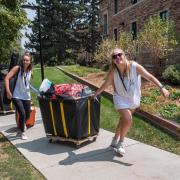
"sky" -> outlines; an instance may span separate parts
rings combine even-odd
[[[27,33],[31,32],[31,29],[30,29],[26,27],[24,27],[21,31],[23,35],[21,41],[21,46],[24,50],[24,46],[25,42],[29,42],[29,39],[25,37],[25,32],[29,32]],[[29,20],[33,20],[36,14],[36,10],[26,9],[25,10],[27,14],[27,17]],[[35,1],[36,0],[27,0],[27,3],[24,4],[32,3],[36,4]]]

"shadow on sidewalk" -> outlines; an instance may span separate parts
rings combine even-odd
[[[82,162],[104,161],[117,163],[126,166],[131,166],[134,164],[123,162],[119,160],[121,156],[117,156],[117,155],[113,150],[111,147],[108,147],[99,149],[91,150],[87,152],[77,154],[80,150],[88,144],[86,143],[79,149],[78,149],[73,145],[75,144],[70,144],[66,142],[56,143],[49,143],[47,137],[43,137],[41,138],[29,141],[25,141],[21,140],[20,139],[21,143],[17,143],[16,146],[18,148],[26,149],[31,152],[36,152],[48,155],[52,155],[59,154],[68,153],[69,156],[65,159],[59,162],[59,165],[71,165],[75,163]],[[9,134],[8,137],[9,140],[12,141],[17,139],[18,138]]]
[[[120,161],[118,157],[123,157],[121,156],[117,156],[117,155],[113,150],[111,147],[106,147],[108,148],[98,149],[91,151],[80,154],[76,154],[72,151],[67,153],[70,155],[65,159],[59,162],[60,165],[71,165],[75,163],[82,162],[86,162],[101,161],[112,162],[120,164],[126,166],[132,166],[133,164]],[[116,160],[115,158],[116,156]]]

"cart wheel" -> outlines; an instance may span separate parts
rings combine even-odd
[[[52,143],[54,141],[51,139],[49,139],[49,143]]]
[[[79,149],[80,148],[80,144],[76,144],[76,148]]]

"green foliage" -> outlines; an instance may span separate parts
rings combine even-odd
[[[119,39],[116,41],[108,39],[102,41],[102,43],[100,44],[98,49],[96,53],[95,54],[95,59],[100,62],[104,62],[104,61],[109,63],[111,62],[111,58],[110,56],[113,49],[118,47],[125,51],[125,52],[131,60],[135,58],[138,45],[138,44],[137,40],[133,40],[133,37],[131,33],[123,32],[121,32],[120,35]]]
[[[42,51],[43,57],[45,64],[48,64],[52,57],[57,56],[58,64],[62,64],[62,62],[65,62],[67,58],[75,57],[74,55],[82,49],[92,53],[94,53],[98,43],[100,36],[99,32],[97,31],[98,13],[98,8],[97,0],[89,1],[80,1],[76,0],[72,1],[58,1],[41,0],[37,1],[37,5],[39,5],[41,9],[40,13],[41,17],[43,43],[43,47]],[[39,33],[38,24],[38,18],[36,17],[32,22],[31,27],[33,33],[27,34],[27,36],[30,40],[30,42],[26,44],[25,48],[34,48],[39,53],[39,46],[38,31]],[[69,49],[74,50],[69,52]]]
[[[58,64],[58,62],[57,57],[51,57],[49,61],[47,63],[48,66],[54,66]]]
[[[145,96],[141,98],[141,103],[144,104],[148,104],[149,105],[155,102],[156,100],[157,99],[153,96]]]
[[[91,68],[77,65],[72,65],[68,66],[62,66],[62,68],[71,73],[81,77],[84,76],[85,76],[91,73],[95,73],[100,72],[100,70],[95,68]]]
[[[74,65],[75,63],[73,59],[71,58],[67,58],[64,62],[63,64],[66,65]]]
[[[178,113],[176,112],[180,112],[180,106],[178,106],[175,104],[171,104],[163,106],[159,109],[159,113],[160,113],[162,117],[169,119],[176,119]]]
[[[125,32],[120,32],[120,36],[118,40],[119,41],[109,40],[103,40],[99,47],[99,48],[95,55],[95,59],[99,61],[103,61],[108,62],[106,61],[110,60],[109,55],[113,48],[118,47],[124,50],[125,52],[129,57],[129,59],[133,59],[132,60],[136,57],[137,53],[140,53],[146,50],[150,51],[153,56],[153,60],[155,61],[155,65],[159,65],[159,61],[161,60],[165,60],[168,56],[169,54],[173,52],[176,47],[179,43],[177,39],[178,39],[175,29],[175,25],[173,21],[170,20],[162,21],[159,16],[152,16],[145,22],[144,26],[140,31],[138,37],[134,40],[133,41],[133,36],[131,33]]]
[[[119,38],[117,42],[117,46],[124,50],[129,57],[130,59],[134,59],[135,58],[138,45],[138,39],[134,39],[133,41],[133,37],[132,33],[125,32],[121,32]]]
[[[154,88],[156,89],[150,89],[150,94],[155,97],[160,96],[161,93],[160,92],[158,88]]]
[[[173,91],[172,93],[171,91],[170,98],[170,99],[175,100],[176,100],[180,99],[180,91]]]
[[[180,123],[180,112],[176,113],[175,121],[178,123]]]
[[[116,47],[116,42],[114,40],[106,39],[104,40],[103,40],[98,49],[96,53],[95,54],[95,59],[100,62],[111,62],[111,54],[112,50]]]
[[[138,36],[139,41],[139,45],[143,48],[145,47],[147,49],[155,56],[155,60],[160,59],[164,59],[168,54],[172,52],[178,43],[177,38],[177,36],[175,32],[175,26],[174,22],[170,20],[162,21],[159,16],[152,16],[145,22],[143,30],[139,33],[139,38]]]
[[[35,179],[41,180],[45,180],[45,179],[32,165],[29,161],[25,159],[23,155],[10,143],[8,139],[7,139],[0,133],[0,156],[0,178],[1,180],[10,179],[18,180],[16,179],[37,180]]]
[[[1,28],[0,35],[0,45],[1,43],[0,50],[0,62],[4,62],[3,63],[8,60],[12,52],[17,51],[21,48],[17,42],[19,41],[21,35],[20,34],[20,30],[26,23],[27,25],[27,17],[26,19],[25,13],[20,7],[20,6],[23,1],[21,0],[16,0],[12,1],[8,0],[8,1],[3,0],[1,1],[0,2],[0,30]]]
[[[177,65],[171,65],[165,69],[165,71],[163,73],[163,78],[167,80],[172,83],[176,84],[180,84],[180,64],[175,64]]]
[[[109,69],[109,64],[104,64],[101,69],[104,71],[108,71]]]

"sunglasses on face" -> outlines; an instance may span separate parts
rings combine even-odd
[[[120,53],[113,55],[112,58],[115,59],[119,56],[120,58],[122,55],[122,53]]]

